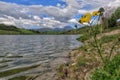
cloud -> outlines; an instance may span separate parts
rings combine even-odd
[[[71,23],[75,23],[75,24],[79,22],[75,19],[71,19],[67,22]]]
[[[51,6],[35,5],[20,5],[13,3],[9,3],[1,1],[0,2],[0,23],[2,23],[14,25],[18,27],[33,26],[39,26],[40,28],[43,27],[48,27],[52,28],[57,27],[63,27],[67,25],[72,22],[72,23],[76,23],[76,19],[72,16],[75,16],[77,14],[83,14],[87,12],[92,12],[90,11],[97,10],[99,7],[104,6],[108,6],[115,7],[119,6],[120,2],[120,0],[62,0],[67,4],[66,6],[60,5],[58,2],[57,6]],[[90,9],[85,8],[87,5]],[[47,16],[44,16],[45,15]]]
[[[0,10],[1,13],[0,16],[5,16],[3,15],[11,16],[13,17],[15,22],[16,26],[20,26],[18,27],[28,24],[32,26],[34,23],[34,26],[36,22],[37,26],[39,24],[40,27],[59,27],[64,26],[68,24],[67,21],[72,18],[73,15],[77,13],[77,6],[74,6],[72,3],[76,4],[77,3],[72,0],[68,0],[67,2],[68,6],[64,8],[57,7],[53,6],[49,6],[35,5],[28,6],[13,4],[12,3],[0,2],[1,7]],[[41,18],[43,14],[45,14],[49,16],[48,18],[50,19],[48,20],[44,19],[46,18]],[[6,20],[7,18],[9,22],[10,18],[6,17],[8,18],[4,17]],[[49,18],[50,17],[53,17],[54,19]],[[19,21],[19,25],[18,23]],[[34,21],[35,19],[35,22]],[[23,25],[20,25],[21,24]]]

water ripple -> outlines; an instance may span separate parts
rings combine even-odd
[[[82,44],[80,43],[75,39],[80,36],[76,35],[35,35],[37,36],[29,35],[0,35],[0,60],[2,59],[10,59],[14,61],[3,63],[1,64],[8,64],[8,66],[7,67],[2,69],[2,71],[5,70],[20,66],[31,65],[36,63],[45,64],[44,61],[47,61],[48,65],[50,65],[52,61],[57,60],[55,59],[61,58],[65,55],[69,54],[68,53],[67,51],[69,51],[75,48],[80,46]],[[12,58],[8,58],[8,57],[12,56],[10,57],[15,56],[16,56]],[[17,56],[22,56],[23,57],[17,57]],[[1,68],[0,70],[1,72]]]

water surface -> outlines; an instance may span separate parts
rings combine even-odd
[[[69,51],[78,47],[82,44],[75,39],[80,36],[78,35],[0,35],[0,60],[13,60],[10,62],[0,63],[0,65],[3,65],[8,64],[8,66],[4,68],[0,69],[0,71],[3,71],[18,67],[29,66],[29,65],[42,64],[46,67],[49,68],[49,66],[54,64],[57,59],[65,58],[64,57],[66,54],[67,56]],[[22,57],[18,57],[8,58],[12,56],[20,56]],[[59,62],[57,62],[55,63],[59,63],[62,60],[59,60]]]

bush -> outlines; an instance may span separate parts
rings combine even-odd
[[[118,7],[116,11],[112,14],[111,18],[108,19],[108,26],[111,27],[115,27],[116,25],[116,20],[119,19],[120,19],[120,7]]]
[[[103,67],[95,70],[95,71],[91,77],[91,80],[120,80],[120,54],[119,54],[115,56],[112,61],[108,63]]]

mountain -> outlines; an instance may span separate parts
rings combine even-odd
[[[55,31],[66,31],[74,29],[74,28],[70,26],[66,26],[62,28],[54,28]]]
[[[60,31],[58,32],[66,31],[74,29],[75,28],[73,28],[70,26],[66,26],[62,28],[45,28],[35,29],[33,30],[43,32],[52,31]]]

